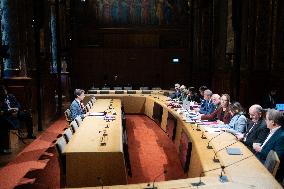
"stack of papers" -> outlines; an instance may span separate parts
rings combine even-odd
[[[103,112],[92,112],[88,115],[93,116],[104,116],[106,114]]]

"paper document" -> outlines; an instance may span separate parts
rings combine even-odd
[[[106,114],[103,112],[92,112],[88,115],[93,116],[104,116]]]

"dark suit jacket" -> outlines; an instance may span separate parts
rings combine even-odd
[[[253,151],[253,143],[263,143],[267,137],[269,133],[269,129],[267,128],[266,123],[264,119],[262,119],[258,121],[251,131],[250,130],[252,127],[254,123],[251,121],[248,122],[247,128],[244,134],[245,137],[246,135],[246,141],[243,141],[244,144],[252,151]]]
[[[179,98],[181,94],[180,91],[176,91],[170,95],[170,98],[173,99]]]
[[[262,148],[261,152],[258,152],[256,155],[259,160],[263,163],[265,162],[267,156],[270,151],[270,150],[274,150],[277,154],[280,160],[280,166],[275,177],[278,181],[282,181],[284,176],[284,128],[282,127],[283,128],[279,128],[272,136]]]
[[[215,109],[215,105],[210,101],[204,100],[201,102],[200,109],[199,113],[202,114],[206,114],[204,115],[211,114]]]
[[[83,109],[82,110],[81,106],[78,101],[74,100],[73,101],[70,106],[71,115],[71,119],[74,120],[77,116],[81,116],[82,120],[84,118],[83,114],[85,113]]]
[[[272,136],[262,148],[261,152],[258,152],[256,155],[261,162],[264,163],[268,154],[271,151],[269,150],[273,150],[276,152],[280,159],[283,159],[284,155],[284,130],[283,128],[279,128]]]

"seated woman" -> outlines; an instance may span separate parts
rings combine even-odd
[[[229,110],[230,98],[231,97],[227,94],[223,94],[221,97],[221,100],[220,105],[215,111],[208,115],[203,115],[199,118],[201,118],[201,120],[211,120],[209,121],[215,120],[219,120],[227,124],[230,122],[231,118],[231,114]],[[216,105],[218,105],[214,103],[218,103],[218,100],[212,100],[212,102]]]
[[[233,133],[231,134],[244,133],[245,131],[245,130],[247,123],[247,118],[244,116],[243,109],[240,103],[239,102],[235,102],[229,105],[229,110],[231,114],[232,118],[229,123],[230,124],[225,124],[225,130],[228,132]]]

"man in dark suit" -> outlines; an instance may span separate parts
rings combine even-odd
[[[270,130],[270,132],[268,136],[262,145],[255,143],[253,145],[254,150],[257,152],[256,155],[259,160],[263,163],[265,162],[267,156],[270,151],[270,150],[274,150],[277,154],[280,160],[280,168],[276,175],[276,179],[281,182],[284,176],[284,127],[283,129],[284,123],[284,117],[283,113],[273,109],[268,109],[266,116],[266,122],[267,126]]]
[[[204,91],[204,98],[201,102],[200,108],[196,108],[195,111],[197,111],[201,114],[208,115],[212,113],[216,108],[214,104],[212,102],[211,98],[213,94],[211,90],[208,89]]]
[[[75,89],[74,94],[75,98],[71,104],[70,107],[71,115],[71,119],[73,120],[78,116],[79,116],[83,119],[90,114],[88,113],[86,113],[84,109],[84,106],[82,102],[85,96],[85,91],[81,89]]]
[[[253,147],[253,143],[260,143],[262,144],[267,137],[269,133],[269,129],[267,128],[265,120],[263,116],[263,110],[261,106],[256,104],[254,105],[252,105],[249,109],[249,114],[251,119],[248,124],[246,130],[244,134],[237,134],[236,137],[241,141],[253,152],[254,152]]]
[[[180,84],[176,83],[175,86],[175,92],[171,94],[170,95],[171,100],[172,99],[176,99],[180,97],[181,94],[180,89]]]
[[[6,123],[8,123],[10,129],[19,129],[21,125],[20,120],[24,122],[27,128],[28,135],[27,138],[34,139],[37,137],[33,134],[33,123],[31,114],[25,110],[22,110],[20,104],[16,98],[13,94],[8,94],[8,93],[4,85],[1,85],[0,88],[1,103],[2,119],[5,119]]]

